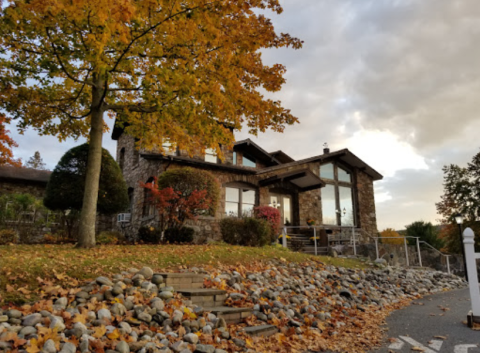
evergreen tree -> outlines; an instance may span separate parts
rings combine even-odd
[[[46,168],[45,169],[46,164],[44,163],[39,151],[36,151],[32,157],[26,162],[25,167],[30,168],[41,170],[45,170]]]
[[[73,148],[66,152],[55,168],[48,183],[44,200],[45,206],[52,210],[81,210],[82,206],[86,175],[89,144],[83,144],[83,145]],[[129,203],[127,186],[120,169],[118,165],[107,150],[102,149],[102,156],[97,209],[100,214],[111,215],[126,209]]]

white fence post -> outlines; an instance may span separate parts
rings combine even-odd
[[[287,237],[287,231],[285,226],[283,229],[282,245],[285,249],[287,246],[287,240],[286,235]]]
[[[447,269],[448,274],[452,273],[450,271],[450,266],[449,259],[450,255],[446,255]]]
[[[315,227],[313,228],[314,232],[314,239],[315,251],[315,255],[317,255],[317,240],[316,233],[316,229]]]
[[[419,239],[417,236],[416,240],[417,250],[418,251],[419,265],[420,267],[424,267],[422,265],[421,253],[420,248]]]
[[[476,254],[474,250],[474,233],[471,228],[466,228],[463,233],[463,242],[464,244],[467,269],[472,309],[473,321],[478,322],[480,319],[480,294],[477,273],[476,259],[480,254]]]
[[[408,239],[404,238],[404,242],[406,255],[406,264],[408,268],[410,266],[409,261],[408,251],[407,240]]]
[[[379,259],[379,255],[378,242],[378,238],[375,238],[375,242],[376,254],[376,259]]]

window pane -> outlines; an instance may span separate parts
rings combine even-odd
[[[233,162],[232,160],[233,165],[236,165],[237,163],[237,153],[235,152],[233,152]]]
[[[255,204],[255,191],[253,190],[249,190],[243,189],[242,192],[242,203],[245,204]]]
[[[340,181],[347,182],[351,183],[351,177],[350,173],[338,167],[338,180]]]
[[[238,203],[239,201],[239,189],[234,188],[226,187],[226,201],[234,202]]]
[[[334,179],[334,170],[333,165],[332,163],[328,163],[320,166],[320,176],[321,178],[330,179]]]
[[[291,222],[291,201],[289,197],[284,197],[283,200],[284,206],[283,204],[284,218],[283,223],[285,224],[288,222],[292,223]]]
[[[252,158],[246,157],[244,154],[242,161],[243,166],[252,167],[256,167],[256,163],[254,159]]]
[[[352,195],[352,190],[348,187],[344,187],[340,186],[339,189],[340,204],[341,212],[342,217],[341,218],[342,225],[347,226],[354,225],[353,204]],[[342,213],[345,208],[345,215]]]
[[[254,205],[252,204],[242,204],[242,216],[251,216],[253,212]]]
[[[205,150],[205,161],[207,162],[216,163],[217,161],[217,157],[216,152],[214,149],[210,149],[210,148]]]
[[[226,202],[225,205],[225,211],[226,215],[233,216],[238,216],[238,203],[230,202]]]
[[[323,224],[337,225],[336,211],[335,196],[335,189],[333,185],[327,185],[323,188],[321,190],[322,208]]]

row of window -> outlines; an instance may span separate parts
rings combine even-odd
[[[349,172],[334,164],[329,163],[321,166],[320,173],[321,177],[325,180],[326,186],[320,190],[321,194],[323,224],[332,225],[336,225],[351,226],[355,224],[354,204],[352,182],[352,178]],[[225,214],[235,216],[250,214],[257,203],[257,196],[255,188],[248,186],[241,186],[235,185],[225,187]],[[291,197],[287,195],[271,195],[270,205],[279,209],[284,223],[290,223],[292,219]],[[142,213],[144,217],[154,215],[155,211],[153,205],[149,202],[150,194],[146,188],[144,194],[144,205]],[[129,190],[129,196],[132,203],[133,190]]]

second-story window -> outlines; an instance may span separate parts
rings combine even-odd
[[[255,168],[256,166],[256,162],[255,158],[252,157],[244,154],[242,160],[242,165],[247,167],[251,167]]]
[[[217,163],[217,157],[216,150],[210,148],[205,150],[205,160],[206,162]]]

